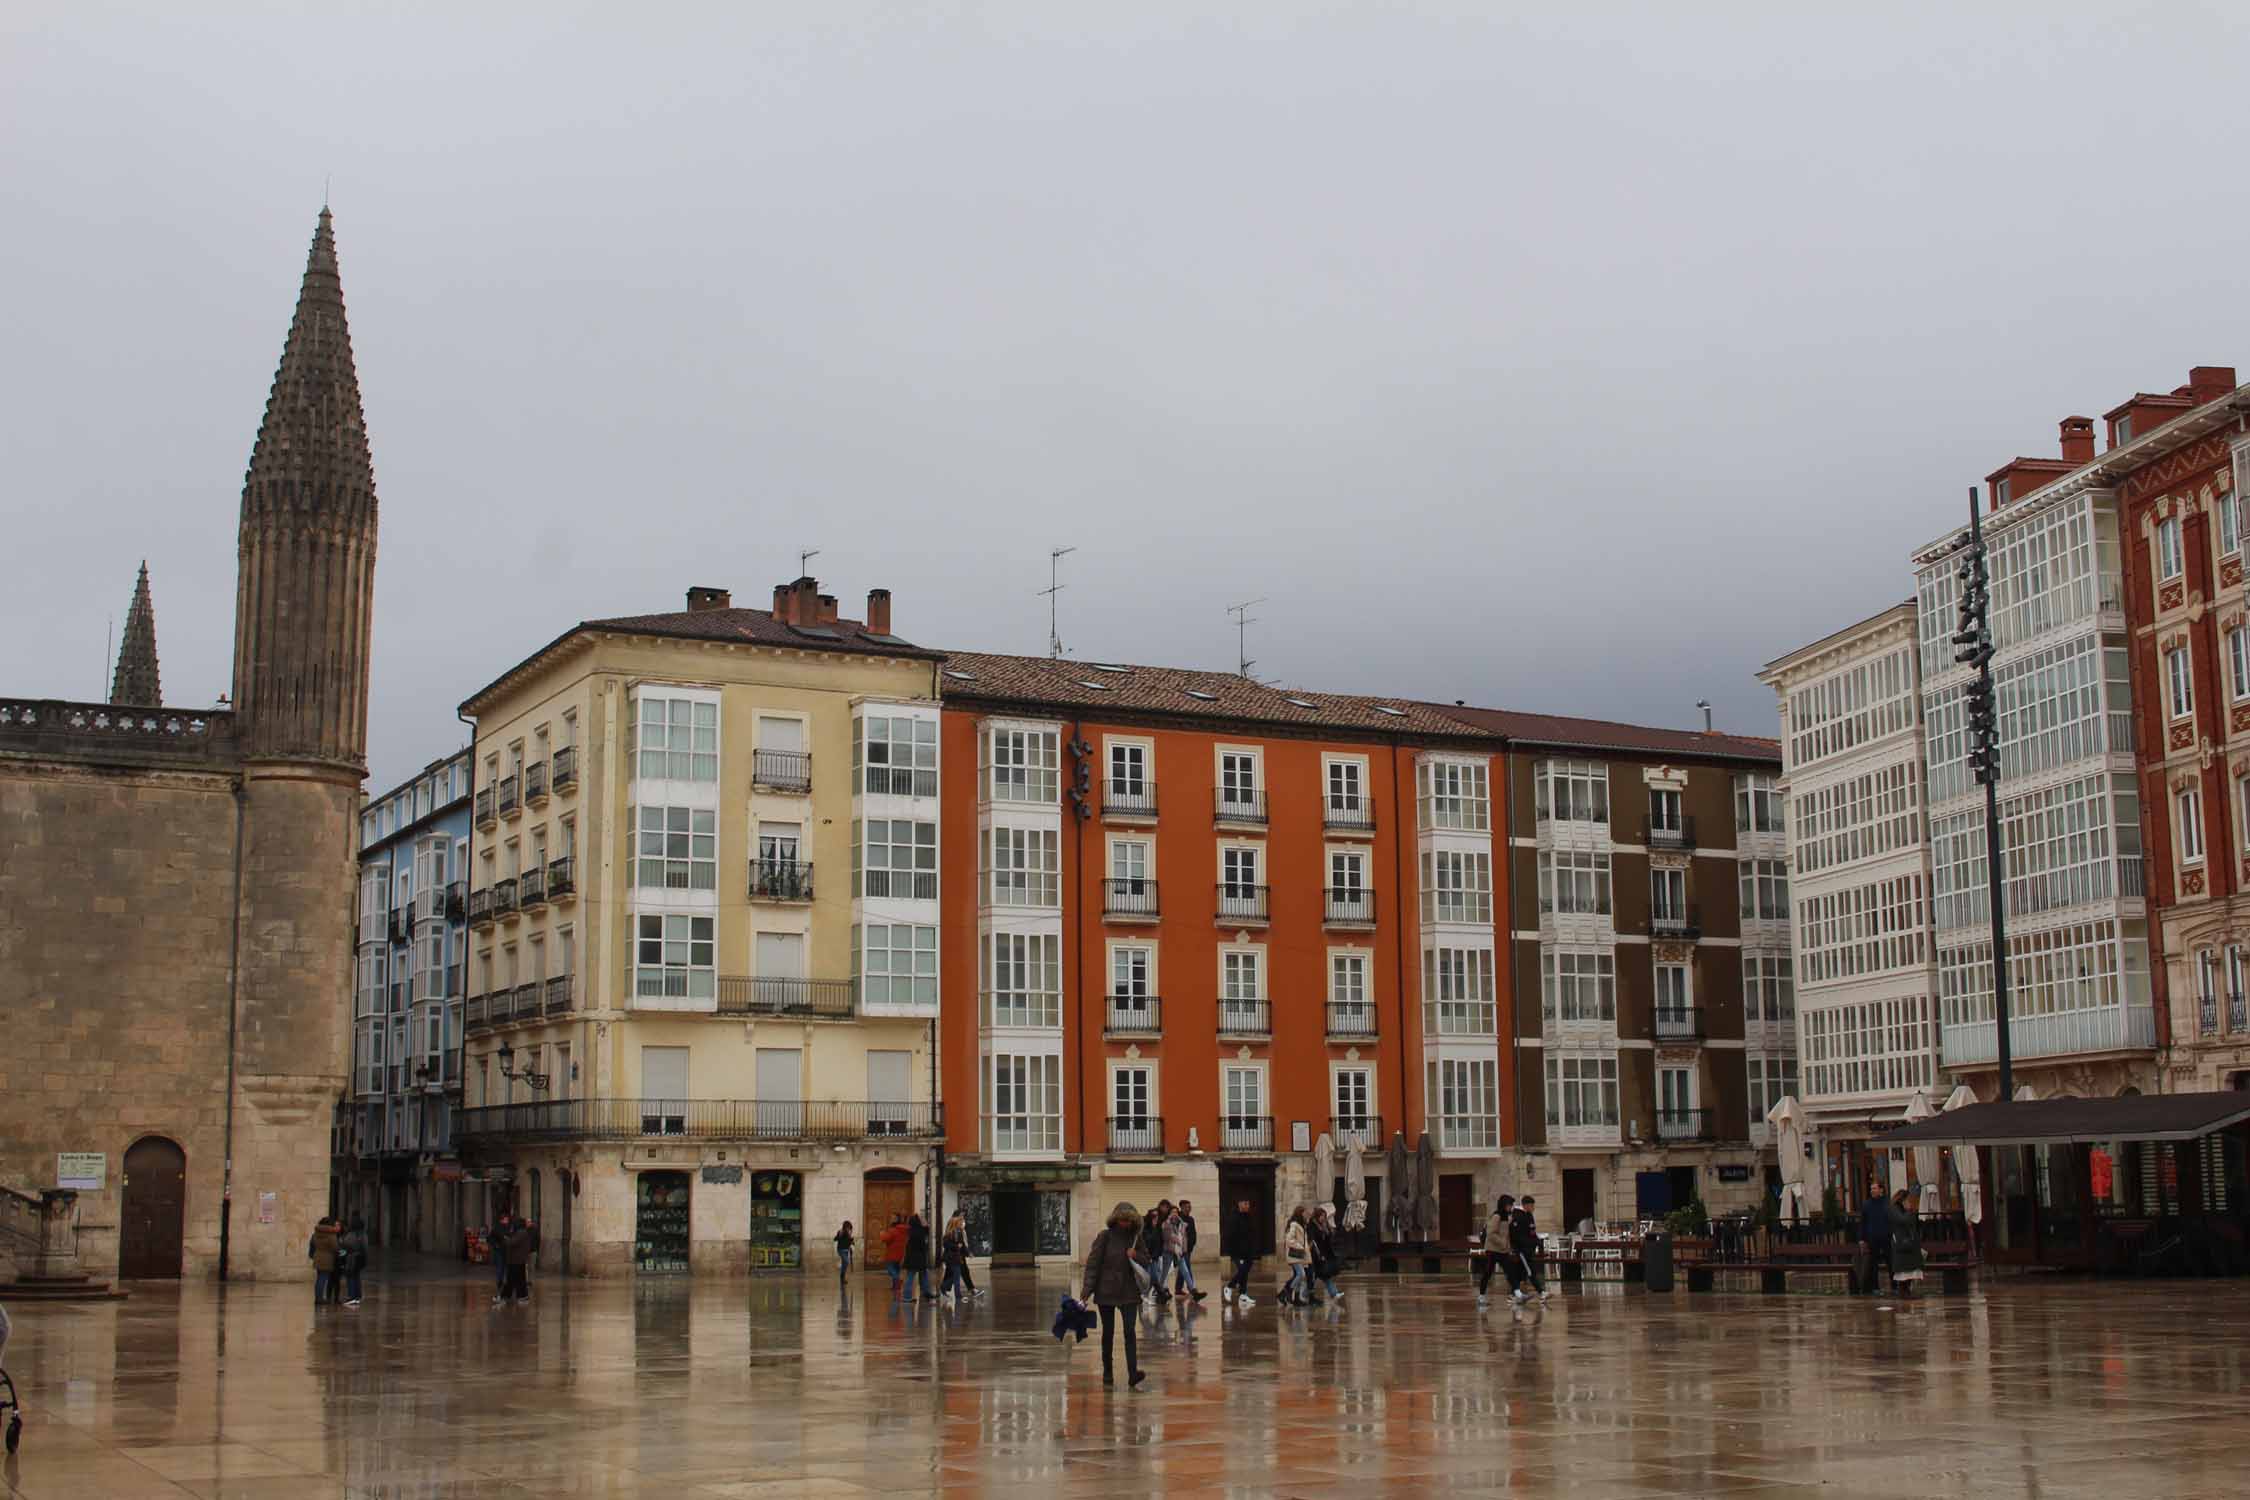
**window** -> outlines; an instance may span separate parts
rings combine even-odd
[[[1609,819],[1609,788],[1608,767],[1596,762],[1545,760],[1534,764],[1535,817],[1540,821],[1574,821],[1606,824]]]
[[[1148,748],[1142,744],[1111,742],[1108,747],[1109,767],[1106,797],[1114,801],[1137,804],[1145,801],[1149,794]]]
[[[1061,1060],[1058,1056],[997,1054],[991,1059],[989,1091],[991,1150],[1003,1153],[1060,1152],[1062,1117]]]
[[[1607,952],[1582,952],[1543,950],[1541,955],[1543,1019],[1559,1023],[1588,1023],[1615,1024],[1615,972],[1613,955]]]
[[[1254,846],[1227,846],[1222,849],[1222,892],[1226,898],[1238,900],[1253,900],[1258,896],[1260,887],[1260,850]]]
[[[1352,1034],[1373,1032],[1375,1020],[1369,986],[1369,956],[1361,952],[1331,953],[1329,996],[1331,1030]]]
[[[1765,1124],[1772,1109],[1785,1097],[1794,1097],[1797,1093],[1797,1061],[1793,1058],[1751,1054],[1746,1058],[1750,1123],[1753,1129]]]
[[[1329,855],[1329,890],[1332,896],[1347,900],[1356,900],[1365,894],[1366,887],[1365,876],[1366,856],[1362,851],[1332,850]]]
[[[869,712],[854,720],[854,779],[861,794],[925,797],[937,796],[937,723],[931,718],[902,715],[892,716]]]
[[[1671,868],[1651,870],[1651,915],[1654,922],[1674,924],[1686,923],[1688,916],[1684,869]]]
[[[1059,830],[992,827],[983,834],[985,889],[986,904],[1046,907],[1060,907],[1059,858]]]
[[[1743,989],[1746,1020],[1785,1023],[1794,1020],[1793,958],[1790,954],[1750,951],[1743,954]]]
[[[1362,762],[1355,760],[1328,760],[1326,767],[1326,810],[1332,814],[1362,814],[1366,809],[1364,785],[1365,769]]]
[[[1689,972],[1686,966],[1675,964],[1658,964],[1654,968],[1656,1017],[1660,1023],[1670,1020],[1674,1024],[1686,1024],[1690,1014]]]
[[[855,893],[865,898],[933,900],[937,897],[936,823],[905,820],[855,820],[853,831]]]
[[[1113,948],[1111,955],[1111,972],[1110,995],[1119,1003],[1137,1009],[1142,1007],[1153,992],[1154,949],[1146,946],[1135,945]]]
[[[987,998],[988,1024],[998,1027],[1056,1028],[1060,1026],[1060,935],[1053,934],[993,933],[983,940],[984,987]],[[931,992],[935,995],[934,967]]]
[[[1220,754],[1219,804],[1222,811],[1238,811],[1257,812],[1260,807],[1260,775],[1259,758],[1255,752],[1226,751]]]
[[[1489,854],[1437,849],[1421,855],[1423,917],[1424,921],[1475,923],[1491,922],[1491,875]]]
[[[1224,1069],[1223,1096],[1225,1114],[1222,1139],[1260,1132],[1265,1121],[1264,1074],[1262,1068],[1229,1066]]]
[[[1118,883],[1118,895],[1142,895],[1150,868],[1150,847],[1145,839],[1110,839],[1109,844],[1109,878]]]
[[[2197,954],[2198,992],[2200,1017],[2198,1029],[2205,1034],[2214,1034],[2218,1029],[2218,1000],[2219,966],[2218,956],[2214,951],[2206,949]]]
[[[1266,995],[1263,979],[1263,951],[1258,949],[1243,950],[1230,948],[1222,951],[1221,989],[1220,1004],[1222,1026],[1231,1021],[1238,1028],[1246,1028],[1260,1018]]]
[[[1559,1055],[1549,1051],[1545,1059],[1545,1083],[1547,1123],[1550,1128],[1574,1128],[1593,1127],[1614,1130],[1618,1124],[1617,1059],[1608,1055]]]
[[[991,727],[987,735],[990,797],[995,802],[1053,804],[1059,799],[1059,736],[1056,730]]]
[[[1541,850],[1538,856],[1539,907],[1543,913],[1591,915],[1611,914],[1611,856],[1606,852],[1575,850]]]
[[[867,923],[854,936],[855,973],[861,1004],[869,1010],[893,1009],[934,1010],[938,1002],[938,962],[935,926],[903,923]]]
[[[1692,1078],[1689,1069],[1672,1067],[1658,1069],[1658,1107],[1661,1121],[1675,1124],[1690,1118],[1693,1108]]]
[[[2228,634],[2233,697],[2239,701],[2250,697],[2250,627],[2239,626]]]
[[[630,810],[635,830],[635,883],[639,888],[675,891],[711,891],[716,889],[716,811],[681,807],[643,806]]]
[[[1483,762],[1422,760],[1417,768],[1421,828],[1430,829],[1453,829],[1486,832],[1489,828],[1488,768]]]
[[[1335,1074],[1335,1122],[1339,1130],[1364,1132],[1369,1129],[1373,1112],[1372,1070],[1359,1067],[1339,1068]]]
[[[1755,774],[1736,777],[1736,815],[1738,832],[1780,833],[1784,828],[1782,800],[1773,775]]]
[[[2193,709],[2192,666],[2188,649],[2184,645],[2166,653],[2166,667],[2171,718],[2189,717]]]
[[[2158,522],[2155,529],[2156,550],[2160,582],[2181,576],[2183,569],[2183,557],[2180,520],[2176,514]]]
[[[1424,949],[1423,984],[1426,1029],[1436,1035],[1491,1036],[1495,1032],[1494,953],[1490,948],[1458,948],[1441,946]]]
[[[714,942],[714,919],[707,917],[663,915],[639,915],[635,994],[640,998],[715,999]]]
[[[718,707],[717,703],[642,694],[639,698],[634,746],[636,774],[641,778],[716,783],[718,762]]]
[[[2214,510],[2218,549],[2222,556],[2238,552],[2240,541],[2238,503],[2234,494],[2222,494],[2214,501]]]
[[[1439,1149],[1491,1149],[1498,1145],[1496,1060],[1439,1058],[1428,1063],[1429,1098],[1434,1106]]]
[[[1749,859],[1741,862],[1739,873],[1741,916],[1744,920],[1786,920],[1789,914],[1789,899],[1786,861],[1770,859]]]
[[[1671,835],[1676,837],[1684,830],[1682,792],[1675,788],[1653,788],[1650,792],[1650,810],[1649,827],[1652,835]]]
[[[1112,1122],[1125,1130],[1146,1130],[1149,1124],[1152,1089],[1152,1068],[1136,1065],[1117,1065],[1112,1070]]]
[[[2197,864],[2202,862],[2204,857],[2204,833],[2202,828],[2200,790],[2191,787],[2181,789],[2176,795],[2178,834],[2182,863]]]

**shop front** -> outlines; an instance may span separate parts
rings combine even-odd
[[[750,1266],[753,1270],[802,1268],[804,1240],[803,1177],[796,1171],[761,1169],[752,1171],[749,1226]]]
[[[690,1261],[692,1188],[690,1172],[675,1170],[641,1170],[635,1177],[635,1239],[633,1264],[636,1271],[654,1274],[687,1273]]]
[[[964,1223],[972,1256],[990,1257],[993,1266],[1033,1266],[1041,1258],[1069,1257],[1073,1252],[1072,1225],[1074,1190],[1091,1179],[1089,1167],[1075,1163],[948,1163],[945,1180]]]

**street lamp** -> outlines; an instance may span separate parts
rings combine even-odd
[[[515,1053],[511,1045],[504,1044],[496,1050],[500,1075],[507,1080],[523,1082],[535,1092],[545,1092],[550,1083],[549,1076],[526,1067],[520,1071],[512,1070],[511,1066]]]
[[[1958,631],[1952,636],[1958,663],[1975,666],[1976,673],[1965,690],[1967,756],[1976,780],[1985,790],[1989,904],[1992,933],[1995,1017],[2000,1101],[2010,1100],[2013,1094],[2008,995],[2008,962],[2005,944],[2001,839],[1997,801],[1999,772],[1996,697],[1991,663],[1995,650],[1990,628],[1987,550],[1982,535],[1977,489],[1969,488],[1970,532],[1960,547],[1961,559],[1956,575],[1960,587]]]

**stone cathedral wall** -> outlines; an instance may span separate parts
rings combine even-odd
[[[100,1151],[107,1157],[104,1190],[81,1195],[80,1243],[86,1270],[104,1278],[116,1272],[124,1152],[144,1135],[166,1136],[183,1148],[186,1164],[184,1275],[215,1274],[223,1173],[228,981],[236,811],[233,772],[87,764],[24,758],[0,749],[0,1182],[26,1190],[56,1185],[57,1152]]]

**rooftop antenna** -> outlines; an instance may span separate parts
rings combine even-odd
[[[1063,654],[1063,648],[1059,636],[1057,613],[1057,597],[1064,586],[1059,581],[1059,558],[1078,550],[1073,546],[1052,548],[1050,554],[1051,581],[1049,589],[1040,592],[1050,600],[1050,629],[1049,654],[1051,659],[1060,659]]]
[[[1247,656],[1247,624],[1256,623],[1255,618],[1247,615],[1247,609],[1268,601],[1262,597],[1228,606],[1228,612],[1234,616],[1238,631],[1238,674],[1246,678],[1252,678],[1251,668],[1255,665],[1255,661]]]
[[[1708,699],[1699,699],[1694,706],[1702,711],[1704,722],[1703,730],[1706,734],[1713,733],[1713,706]]]
[[[800,562],[798,577],[808,576],[810,558],[820,555],[822,549],[812,548],[810,549],[801,549],[799,554]]]

